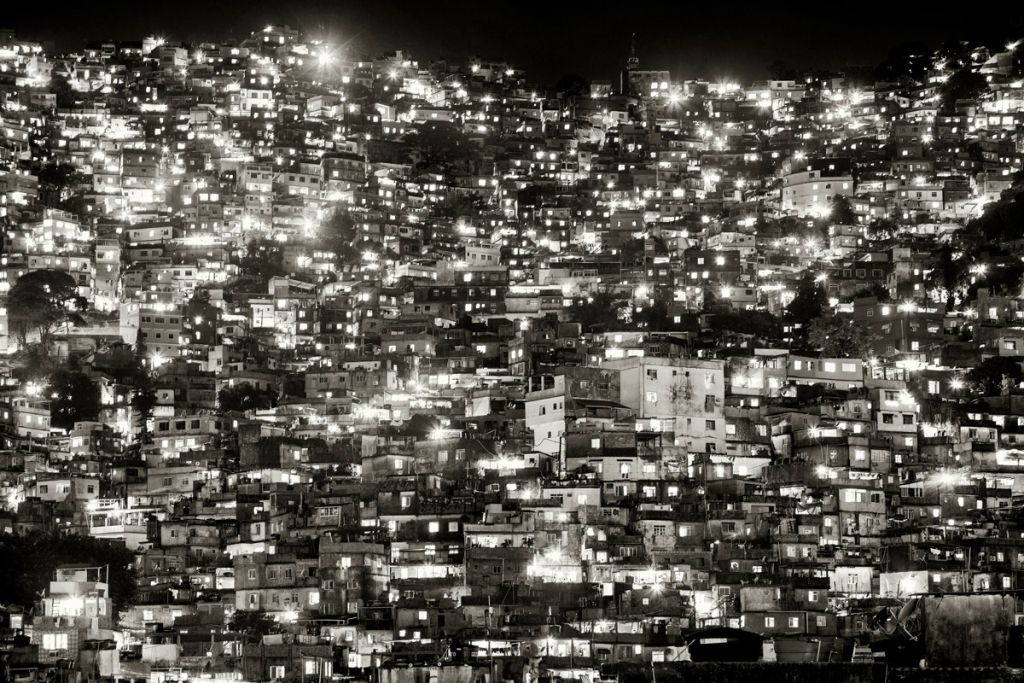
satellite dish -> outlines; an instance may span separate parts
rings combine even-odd
[[[913,614],[915,612],[919,602],[919,598],[915,597],[904,604],[897,617],[897,621],[901,626],[905,624]]]

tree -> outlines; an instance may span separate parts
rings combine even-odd
[[[64,321],[81,321],[77,312],[86,309],[87,299],[78,295],[75,281],[67,272],[52,270],[36,270],[21,276],[9,292],[7,304],[9,325],[24,346],[30,333],[37,330],[44,350],[48,348],[52,329]]]
[[[1024,378],[1024,372],[1018,359],[1010,357],[995,356],[986,359],[967,372],[966,379],[976,392],[984,396],[1000,395],[1007,386],[1017,386]]]
[[[40,197],[45,205],[56,208],[62,207],[64,202],[70,198],[72,188],[76,184],[84,181],[84,177],[75,166],[68,164],[51,162],[43,166],[39,171],[38,176]]]
[[[61,364],[59,359],[50,355],[48,348],[40,343],[30,343],[20,348],[16,354],[17,366],[13,371],[15,376],[22,382],[46,382],[52,374]]]
[[[771,340],[780,338],[782,333],[782,325],[778,318],[769,312],[763,311],[723,311],[713,315],[708,324],[711,329],[718,333],[727,331],[739,334],[749,334],[760,339]]]
[[[272,278],[287,275],[283,265],[284,257],[281,244],[275,241],[261,238],[251,240],[247,245],[245,254],[239,262],[239,266],[244,273],[251,275],[265,283]]]
[[[68,109],[74,107],[78,102],[78,95],[71,86],[66,76],[55,70],[51,77],[51,91],[56,95],[56,106],[60,109]]]
[[[821,316],[827,301],[825,290],[812,274],[807,273],[802,278],[797,287],[795,295],[786,310],[788,317],[801,325],[807,326],[812,320]]]
[[[865,358],[870,355],[871,346],[873,339],[864,326],[856,324],[852,317],[843,315],[830,315],[812,320],[809,325],[808,334],[808,343],[821,352],[823,356],[845,358]]]
[[[776,59],[766,68],[773,80],[797,80],[800,76],[799,71],[783,59]]]
[[[359,101],[366,100],[372,97],[373,93],[372,90],[363,84],[358,82],[352,82],[346,86],[345,91],[346,98],[351,101]]]
[[[415,135],[411,141],[421,155],[422,161],[422,166],[445,168],[457,162],[466,160],[472,157],[474,151],[469,140],[462,130],[452,123],[441,121],[431,121],[423,124],[418,128]]]
[[[796,400],[799,405],[812,405],[819,404],[824,396],[828,391],[827,386],[823,383],[808,384],[810,385],[798,384],[796,387]]]
[[[968,67],[964,67],[954,73],[941,85],[939,90],[941,99],[940,111],[947,113],[955,111],[957,101],[964,99],[973,99],[987,88],[987,82],[984,76]]]
[[[217,396],[221,411],[236,411],[243,412],[247,410],[270,408],[274,406],[277,398],[276,393],[270,390],[261,389],[247,382],[243,382],[239,384],[221,389]]]
[[[892,300],[891,294],[886,286],[881,281],[875,281],[861,288],[854,293],[854,298],[867,297],[874,297],[880,302],[887,302]]]
[[[968,287],[969,298],[973,298],[980,287],[988,288],[992,294],[1002,294],[1012,297],[1016,296],[1021,292],[1022,277],[1024,277],[1024,263],[1014,260],[1006,263],[997,264],[986,268],[984,273],[977,274],[976,281]]]
[[[835,224],[846,225],[852,225],[857,223],[857,219],[850,201],[845,195],[837,194],[832,197],[831,206],[830,217]]]
[[[355,254],[354,258],[358,260],[357,250],[353,248],[357,233],[354,220],[348,210],[338,209],[333,212],[328,220],[322,224],[320,234],[325,247],[339,256],[342,260],[346,261]]]
[[[969,272],[969,261],[965,258],[956,258],[954,248],[948,244],[941,247],[938,252],[938,261],[928,274],[927,280],[930,288],[944,292],[947,307],[951,307],[956,302],[959,290],[967,291]]]
[[[867,238],[871,240],[878,240],[891,239],[896,233],[899,226],[895,221],[887,218],[879,218],[871,221],[868,225],[866,231]]]
[[[629,267],[636,266],[643,266],[646,259],[646,240],[643,238],[635,238],[624,242],[620,250],[620,260],[623,266]]]
[[[918,42],[911,42],[895,46],[891,49],[887,58],[875,71],[875,77],[880,80],[886,80],[895,81],[907,79],[922,82],[931,66],[931,51],[926,44]]]
[[[643,307],[633,315],[634,323],[637,328],[644,328],[656,331],[669,329],[671,325],[667,303],[660,298]]]
[[[1012,193],[985,207],[984,214],[968,222],[965,228],[965,238],[969,239],[979,245],[986,245],[1019,239],[1024,236],[1024,190]]]
[[[251,274],[244,273],[232,279],[224,285],[224,292],[225,298],[229,301],[236,302],[240,295],[252,294],[257,292],[262,293],[266,293],[268,280]]]
[[[935,52],[935,57],[945,63],[945,68],[950,69],[961,69],[971,64],[971,49],[969,43],[964,41],[952,40],[946,40]]]
[[[409,435],[415,436],[421,440],[429,439],[432,432],[442,426],[435,416],[422,413],[414,413],[409,420],[404,426],[404,432]]]
[[[144,342],[139,338],[135,348],[135,367],[132,381],[134,389],[131,399],[131,404],[135,418],[138,422],[140,441],[145,444],[150,442],[149,422],[156,404],[156,389],[151,376],[145,365],[146,355],[146,348]]]
[[[97,419],[100,402],[100,389],[87,374],[73,364],[69,364],[59,368],[51,375],[48,390],[50,398],[51,424],[55,427],[69,430],[77,421],[89,421]]]
[[[228,625],[231,631],[242,634],[246,643],[251,644],[259,644],[263,636],[270,634],[276,629],[276,623],[262,610],[235,610]]]
[[[577,301],[566,311],[571,321],[580,323],[587,329],[598,327],[606,329],[615,329],[620,326],[621,321],[618,311],[624,305],[623,301],[617,299],[612,295],[606,292],[597,292],[581,301]]]
[[[573,97],[585,97],[589,95],[589,84],[584,78],[576,74],[563,74],[558,80],[556,84],[556,90],[566,98]]]

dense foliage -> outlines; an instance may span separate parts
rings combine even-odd
[[[123,545],[87,536],[52,533],[37,533],[29,535],[0,534],[0,603],[19,605],[28,611],[43,596],[56,569],[70,565],[109,566],[109,587],[115,610],[121,610],[133,604],[136,592],[135,581],[134,554]]]
[[[867,358],[871,352],[872,339],[866,327],[855,322],[852,317],[844,315],[830,315],[815,319],[810,323],[808,331],[808,344],[813,348],[820,351],[825,357],[858,358]]]
[[[71,364],[56,369],[51,376],[48,388],[51,414],[51,425],[58,428],[69,429],[77,422],[95,420],[98,416],[100,405],[100,389],[86,373]]]
[[[37,332],[44,347],[48,347],[51,329],[56,325],[67,320],[74,320],[78,311],[83,310],[87,304],[86,300],[77,293],[75,280],[65,272],[53,270],[36,270],[27,273],[19,278],[10,291],[7,298],[7,307],[11,331],[16,333],[23,347],[27,342],[27,338],[30,333]]]
[[[217,396],[221,410],[226,411],[241,411],[270,408],[277,404],[277,396],[275,392],[257,387],[247,382],[243,382],[236,385],[221,389]]]

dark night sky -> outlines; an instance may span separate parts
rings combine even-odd
[[[834,67],[878,64],[894,44],[916,40],[934,46],[952,37],[1001,43],[1024,35],[1024,2],[986,2],[953,4],[945,0],[916,3],[862,1],[858,2],[733,2],[713,0],[704,3],[643,1],[541,2],[426,0],[384,0],[299,2],[160,0],[153,2],[98,2],[79,0],[75,4],[23,2],[0,12],[0,25],[16,29],[23,37],[55,40],[59,48],[76,48],[90,38],[138,39],[151,31],[184,41],[244,36],[267,23],[285,23],[316,34],[323,31],[334,40],[354,39],[355,48],[375,52],[406,47],[421,63],[439,57],[466,59],[469,55],[509,59],[538,80],[553,82],[563,73],[578,73],[588,78],[614,79],[628,50],[630,32],[638,33],[641,67],[670,69],[674,77],[738,78],[742,80],[767,77],[766,65],[779,58],[799,67]]]

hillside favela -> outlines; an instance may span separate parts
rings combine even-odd
[[[44,36],[0,30],[0,683],[625,683],[804,682],[904,683],[1024,681],[1024,45],[951,41],[927,47],[894,46],[881,63],[838,71],[767,63],[763,80],[680,77],[644,55],[650,46],[623,26],[613,73],[542,80],[500,55],[448,61],[400,50],[369,53],[332,34],[272,23],[220,41],[190,42],[159,34],[59,47]]]

